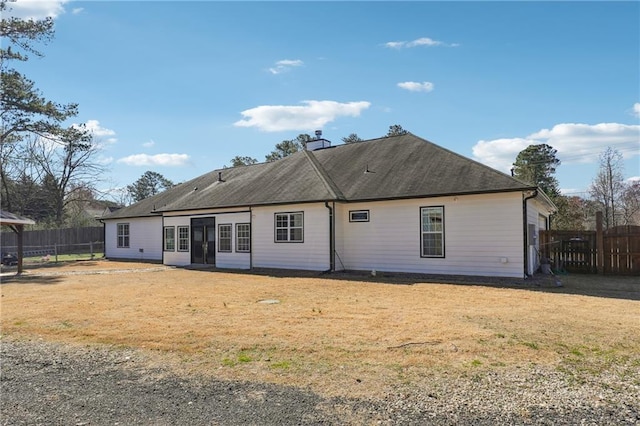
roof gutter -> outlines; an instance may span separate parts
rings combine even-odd
[[[524,196],[523,201],[523,250],[524,258],[523,256],[524,264],[524,278],[529,277],[528,268],[529,264],[528,241],[528,223],[527,200],[535,198],[538,194],[538,190],[534,189],[530,195]],[[523,195],[525,194],[523,191]]]
[[[253,249],[254,245],[253,240],[254,236],[253,227],[253,211],[251,205],[249,208],[249,218],[250,236],[250,240],[249,261],[249,269],[252,270],[253,268]]]
[[[289,200],[273,202],[264,202],[222,205],[194,206],[182,208],[170,209],[157,209],[151,214],[125,216],[113,218],[105,218],[109,220],[142,217],[156,217],[162,214],[170,212],[178,212],[200,210],[227,209],[236,208],[246,208],[266,206],[276,206],[292,204],[305,204],[332,201],[351,203],[369,202],[378,201],[390,201],[423,198],[437,198],[451,196],[459,196],[521,192],[532,188],[528,187],[524,188],[503,189],[480,191],[458,192],[452,192],[433,194],[413,194],[402,196],[393,196],[366,198],[358,198],[348,199],[336,189],[332,189],[331,185],[324,178],[324,182],[330,192],[330,197],[314,199],[300,200]]]
[[[330,267],[327,272],[331,272],[335,271],[335,261],[334,257],[335,247],[335,220],[334,216],[335,208],[335,201],[330,205],[328,201],[325,201],[325,206],[329,211],[329,261]]]

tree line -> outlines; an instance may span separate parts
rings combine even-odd
[[[620,152],[610,147],[606,148],[600,155],[599,168],[588,189],[590,198],[561,194],[558,182],[555,176],[556,168],[562,163],[557,157],[557,150],[546,144],[540,144],[529,146],[518,154],[513,164],[512,175],[526,183],[534,184],[544,191],[555,204],[558,210],[552,217],[551,229],[566,230],[580,230],[595,229],[595,215],[597,211],[603,211],[604,228],[611,228],[620,225],[640,225],[640,181],[628,182],[624,180],[623,158]]]
[[[285,140],[275,145],[275,149],[265,156],[265,162],[269,162],[276,161],[303,149],[309,141],[314,140],[309,134],[300,134],[295,139],[289,140]],[[235,156],[231,161],[231,166],[234,167],[249,165],[260,162],[255,158],[247,156]],[[386,137],[401,135],[408,133],[400,124],[394,124],[389,127]],[[356,133],[352,133],[347,136],[342,138],[343,143],[348,144],[364,141]]]

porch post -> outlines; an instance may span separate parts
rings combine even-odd
[[[23,234],[24,226],[21,224],[16,224],[15,229],[17,236],[17,259],[18,257],[17,264],[17,273],[19,276],[23,271]]]

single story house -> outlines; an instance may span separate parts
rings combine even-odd
[[[337,146],[322,138],[308,142],[306,149],[274,162],[215,170],[146,199],[103,216],[105,231],[105,257],[112,259],[131,259],[160,261],[167,265],[181,266],[202,264],[235,269],[270,268],[327,271],[353,270],[511,277],[525,278],[539,268],[537,232],[548,227],[549,217],[555,208],[549,198],[537,188],[409,133]]]

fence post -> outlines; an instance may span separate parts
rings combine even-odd
[[[596,238],[597,254],[596,265],[598,274],[604,274],[604,246],[603,223],[603,215],[602,211],[596,211]]]
[[[54,247],[55,261],[57,264],[58,260],[58,254],[57,243],[54,243]]]
[[[93,259],[94,258],[93,247],[93,243],[91,240],[89,244],[90,246],[90,259]]]

